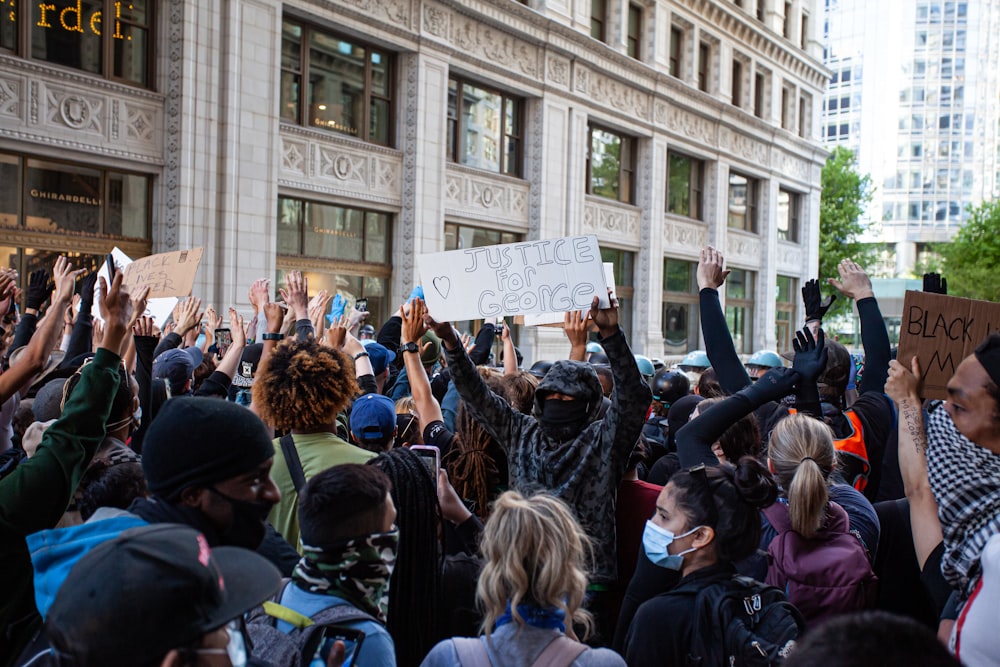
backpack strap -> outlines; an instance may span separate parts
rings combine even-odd
[[[587,650],[589,646],[561,635],[549,643],[533,663],[533,667],[569,667],[583,652]]]
[[[480,638],[454,637],[452,641],[460,663],[461,667],[493,667],[485,646]]]
[[[383,626],[383,623],[373,616],[357,608],[350,604],[338,604],[319,611],[310,617],[313,624],[320,625],[334,625],[362,621],[371,621]]]
[[[256,623],[260,623],[276,627],[278,618],[268,613],[268,606],[275,605],[279,606],[286,589],[291,582],[291,578],[283,578],[282,584],[279,588],[268,600],[261,604],[256,606],[247,612],[245,620],[246,624]]]
[[[306,482],[304,471],[291,434],[286,434],[279,439],[279,443],[282,450],[287,467],[295,489],[296,493],[300,493]]]

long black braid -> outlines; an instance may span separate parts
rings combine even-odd
[[[396,507],[400,538],[396,564],[390,580],[387,629],[394,639],[398,667],[417,667],[433,646],[442,639],[441,604],[441,583],[444,549],[439,540],[440,510],[433,477],[417,455],[406,447],[393,449],[374,458],[369,463],[378,467],[392,480],[391,496]]]

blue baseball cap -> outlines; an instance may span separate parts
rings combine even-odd
[[[379,394],[369,393],[360,397],[354,402],[350,416],[350,429],[356,441],[361,444],[385,445],[391,441],[395,433],[396,425],[395,403],[387,397]]]
[[[384,346],[372,340],[363,340],[362,342],[368,355],[373,368],[373,372],[375,376],[382,374],[386,369],[396,358],[396,354]]]
[[[182,393],[185,384],[188,380],[193,378],[194,370],[203,362],[203,355],[200,349],[193,347],[181,349],[176,348],[162,352],[153,362],[152,374],[154,379],[166,379],[169,383],[172,395],[176,396]]]

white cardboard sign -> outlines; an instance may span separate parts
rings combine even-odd
[[[156,325],[161,328],[170,316],[178,300],[175,296],[148,299],[147,304],[146,316],[153,317]],[[132,259],[116,246],[111,252],[118,270],[123,270],[128,266],[133,263]],[[95,288],[95,292],[92,313],[95,320],[102,321],[99,308],[100,296],[99,282]],[[106,263],[102,263],[97,276],[102,277],[110,284]]]
[[[530,314],[524,316],[523,324],[526,326],[549,326],[556,325],[563,326],[565,313],[558,313]],[[611,290],[611,299],[617,298],[615,278],[614,277],[614,264],[606,261],[603,266],[606,283],[607,288]],[[588,308],[582,310],[589,310]]]
[[[422,255],[420,259],[420,272],[426,300],[431,315],[440,322],[533,313],[549,313],[589,309],[594,296],[598,296],[602,309],[609,306],[604,270],[596,236],[589,235],[489,246]]]

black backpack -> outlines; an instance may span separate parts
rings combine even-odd
[[[278,618],[269,614],[262,605],[250,610],[246,618],[246,629],[252,645],[252,656],[257,659],[275,667],[308,667],[323,637],[323,630],[328,626],[333,626],[365,620],[373,621],[381,624],[376,618],[348,604],[338,604],[319,611],[310,617],[313,624],[303,628],[295,628],[287,634],[277,628]],[[284,585],[268,602],[279,604],[289,580],[286,579]]]
[[[695,612],[690,653],[687,661],[688,667],[769,667],[781,664],[805,629],[805,621],[801,614],[787,599],[781,590],[748,577],[735,576],[706,585],[696,593]]]

